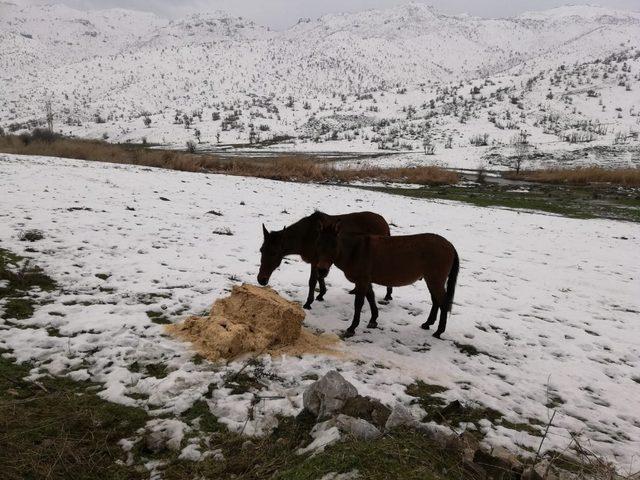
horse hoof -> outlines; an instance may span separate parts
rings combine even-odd
[[[385,298],[384,296],[384,300],[387,302],[389,302],[394,299],[390,296],[386,296]]]
[[[381,300],[377,302],[381,305],[387,305],[390,303],[386,300]]]
[[[322,296],[318,296],[317,298],[316,296],[316,301],[320,301],[320,302],[324,301],[324,298]]]
[[[373,323],[369,322],[367,326],[367,328],[372,329],[377,329],[378,327],[377,321],[376,323]]]
[[[421,328],[425,330],[429,330],[430,329],[430,325],[427,323],[423,323],[421,326]]]
[[[434,338],[441,339],[441,332],[435,332],[433,335]]]
[[[347,329],[342,333],[341,337],[344,339],[352,337],[355,335],[355,331]]]
[[[303,305],[303,308],[307,310],[311,310],[312,309],[311,304],[307,303]]]

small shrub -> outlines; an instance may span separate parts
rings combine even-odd
[[[235,234],[227,227],[220,229],[216,229],[211,232],[216,235],[228,236],[232,236]]]
[[[29,229],[31,230],[27,230],[20,233],[19,237],[18,237],[20,241],[26,241],[33,242],[44,239],[44,235],[42,231],[35,229]]]
[[[489,135],[486,133],[482,134],[478,134],[471,137],[470,140],[471,145],[478,147],[481,146],[486,146],[488,145]]]
[[[190,140],[189,139],[186,143],[186,147],[188,152],[191,153],[195,153],[197,149],[196,143],[194,141]]]
[[[31,131],[31,141],[37,141],[47,143],[51,143],[61,137],[60,135],[53,132],[47,129],[36,128]]]

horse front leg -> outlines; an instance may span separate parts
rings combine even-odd
[[[303,306],[304,309],[310,310],[312,304],[314,300],[315,289],[318,278],[318,271],[316,267],[312,265],[309,279],[308,284],[309,289],[307,298],[306,302]]]
[[[366,284],[356,284],[355,292],[354,311],[354,315],[352,323],[343,335],[344,338],[348,338],[353,336],[355,334],[355,330],[359,324],[360,320],[361,312],[367,292],[367,288],[368,288]]]
[[[317,301],[323,301],[324,299],[324,295],[326,294],[327,290],[325,282],[325,277],[319,276],[318,280],[319,286],[320,291],[316,298]]]

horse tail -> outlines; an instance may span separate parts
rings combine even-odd
[[[447,311],[451,311],[453,302],[459,269],[459,257],[457,252],[454,248],[454,257],[453,264],[448,277],[446,291],[445,303]]]

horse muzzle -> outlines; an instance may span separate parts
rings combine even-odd
[[[269,280],[269,278],[265,276],[258,276],[257,279],[258,283],[262,286],[266,286],[268,284]]]

